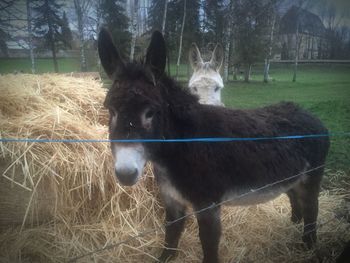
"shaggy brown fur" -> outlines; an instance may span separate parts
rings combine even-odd
[[[187,204],[190,203],[195,210],[232,198],[236,198],[232,203],[236,205],[258,203],[271,199],[283,192],[287,193],[290,199],[292,208],[292,218],[294,222],[304,219],[304,234],[303,239],[309,247],[316,241],[316,223],[318,211],[318,196],[323,169],[318,169],[311,172],[306,171],[324,164],[329,147],[329,137],[302,139],[228,142],[212,143],[148,143],[142,144],[147,159],[155,164],[157,178],[166,207],[166,221],[172,221],[185,214]],[[145,64],[126,64],[122,62],[107,31],[102,30],[99,36],[99,51],[102,64],[114,83],[107,96],[105,105],[110,109],[111,114],[118,112],[118,118],[110,133],[110,139],[185,138],[214,137],[265,137],[310,134],[326,134],[327,130],[318,119],[291,102],[285,102],[267,107],[250,110],[237,110],[208,105],[199,104],[198,99],[170,78],[164,75],[165,59],[165,45],[162,34],[154,32],[147,54]],[[203,262],[218,262],[218,247],[220,236],[220,208],[216,207],[197,215],[199,230],[204,256]],[[184,226],[184,219],[173,224],[167,225],[165,238],[166,248],[160,258],[163,262],[173,254]],[[240,194],[284,179],[283,183],[275,185],[245,198],[238,198]],[[150,129],[144,129],[140,116],[145,109],[150,109],[152,121]],[[302,176],[290,180],[286,179],[297,174]],[[112,149],[119,145],[112,143]]]

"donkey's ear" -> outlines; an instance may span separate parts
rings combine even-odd
[[[217,44],[213,51],[212,56],[210,61],[210,65],[216,70],[219,71],[223,63],[224,54],[223,49],[221,45],[222,44]]]
[[[201,56],[200,52],[196,44],[194,43],[192,43],[189,54],[189,59],[191,66],[194,71],[198,70],[204,63]]]
[[[147,50],[146,59],[146,63],[151,69],[157,80],[158,79],[159,79],[164,72],[166,63],[166,48],[165,41],[162,34],[158,31],[154,31],[153,35],[152,33],[151,41]]]
[[[121,71],[121,70],[124,66],[124,64],[115,46],[114,46],[112,38],[110,34],[106,29],[102,28],[99,34],[98,39],[98,51],[101,62],[102,65],[106,73],[110,79],[114,79],[116,77],[117,73]]]

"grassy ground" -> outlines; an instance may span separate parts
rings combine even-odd
[[[292,65],[282,65],[272,64],[270,74],[272,79],[270,83],[266,84],[262,83],[262,67],[253,67],[252,81],[248,84],[241,81],[231,81],[225,85],[222,96],[226,107],[247,108],[251,108],[266,105],[284,100],[296,102],[308,109],[320,118],[324,122],[331,132],[337,132],[350,131],[350,65],[300,65],[296,83],[291,82],[293,70]],[[329,159],[330,167],[350,171],[350,137],[333,137]],[[30,72],[30,63],[29,59],[0,59],[0,73],[12,73],[14,70],[26,72]],[[79,71],[79,62],[78,58],[67,58],[58,60],[60,72],[66,72]],[[53,64],[51,59],[37,59],[37,73],[53,72]],[[185,84],[187,83],[190,70],[186,64],[179,67],[179,80]],[[171,75],[175,77],[176,71],[176,66],[171,64],[170,71]],[[105,79],[106,87],[110,82]],[[96,70],[96,67],[89,69],[90,70]]]
[[[304,65],[300,66],[296,83],[291,82],[293,70],[291,66],[281,66],[275,67],[272,65],[270,77],[273,79],[269,84],[263,84],[262,79],[261,69],[256,68],[251,83],[244,83],[240,81],[226,83],[222,96],[226,107],[251,108],[266,105],[282,101],[294,101],[312,112],[320,118],[326,125],[331,132],[350,132],[350,66],[333,65],[320,65],[316,66]],[[350,137],[332,137],[332,142],[329,157],[329,167],[350,171]]]
[[[0,73],[13,73],[14,71],[27,73],[31,73],[31,63],[29,59],[23,58],[24,59],[16,58],[17,59],[10,58],[6,59],[1,57],[0,62]],[[79,71],[80,69],[80,65],[79,58],[58,58],[58,64],[59,72],[66,73],[66,72]],[[36,59],[36,72],[41,73],[54,72],[54,68],[52,59]]]

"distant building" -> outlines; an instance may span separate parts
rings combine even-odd
[[[279,33],[281,53],[278,57],[282,60],[294,59],[296,51],[296,35],[298,25],[299,27],[299,45],[300,43],[299,52],[299,59],[303,59],[307,60],[314,59],[321,59],[323,47],[326,43],[326,41],[324,37],[326,29],[320,18],[316,15],[304,9],[294,6],[292,6],[284,15],[281,19]]]

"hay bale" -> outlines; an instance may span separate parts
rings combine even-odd
[[[95,81],[91,78],[80,79],[47,74],[38,76],[34,75],[6,75],[0,77],[0,116],[1,136],[6,138],[75,139],[93,139],[106,138],[106,128],[103,124],[107,123],[107,114],[102,111],[102,104],[105,94],[100,82]],[[4,197],[8,196],[8,200],[2,199],[0,208],[5,211],[9,208],[11,200],[15,201],[15,196],[29,200],[19,203],[30,204],[31,214],[41,211],[56,211],[67,207],[67,198],[72,198],[72,193],[63,198],[59,194],[56,199],[52,197],[63,190],[72,191],[71,188],[84,186],[79,194],[91,198],[93,186],[99,188],[103,195],[105,190],[103,174],[109,174],[103,163],[109,161],[108,146],[103,144],[51,144],[29,143],[2,143],[1,147],[2,179],[1,183],[2,189],[9,189],[8,185],[11,184],[12,190],[7,190],[13,194],[3,192]],[[20,211],[12,211],[7,215],[18,215],[18,218],[7,218],[13,222],[26,221],[25,217],[20,218],[23,213],[28,215],[29,210],[23,212],[22,205],[16,205]],[[41,198],[46,191],[50,196]],[[61,189],[65,186],[69,186],[69,189]],[[38,198],[46,200],[39,202]],[[45,218],[39,218],[40,222]]]
[[[138,234],[142,231],[162,227],[164,213],[160,204],[150,165],[146,169],[144,178],[136,187],[120,187],[114,180],[110,151],[108,143],[0,143],[0,223],[2,227],[0,234],[0,262],[63,262],[73,257],[96,250]],[[95,80],[93,76],[74,77],[51,74],[39,75],[19,75],[0,75],[0,117],[1,137],[29,138],[80,139],[107,139],[107,113],[102,107],[105,94],[100,82]],[[338,211],[345,211],[344,198],[349,195],[341,192],[323,192],[320,199],[320,223],[318,248],[307,252],[301,245],[302,225],[293,225],[290,221],[290,207],[288,198],[284,196],[265,204],[248,207],[225,207],[222,212],[223,222],[223,234],[220,246],[220,257],[223,262],[307,262],[321,260],[332,262],[340,252],[343,240],[349,239],[349,225],[343,212],[340,217]],[[161,230],[128,242],[116,248],[101,251],[77,261],[82,262],[96,261],[101,262],[153,262],[161,250],[164,234]],[[199,262],[202,254],[198,236],[198,230],[195,218],[189,218],[179,248],[179,253],[174,262]]]
[[[41,179],[40,187],[37,187],[36,191],[18,184],[18,182],[22,182],[25,177],[25,175],[18,165],[9,162],[5,163],[4,159],[0,159],[0,184],[0,211],[2,211],[0,218],[0,228],[7,228],[10,226],[15,226],[24,223],[35,224],[39,224],[48,220],[52,219],[53,212],[53,208],[55,204],[55,195],[54,191],[55,189],[51,184],[52,182],[46,177]],[[11,177],[8,179],[8,168],[12,167]],[[22,221],[26,218],[25,222]]]
[[[99,72],[73,72],[65,74],[65,76],[69,76],[77,78],[93,78],[95,80],[101,80],[101,77]]]

